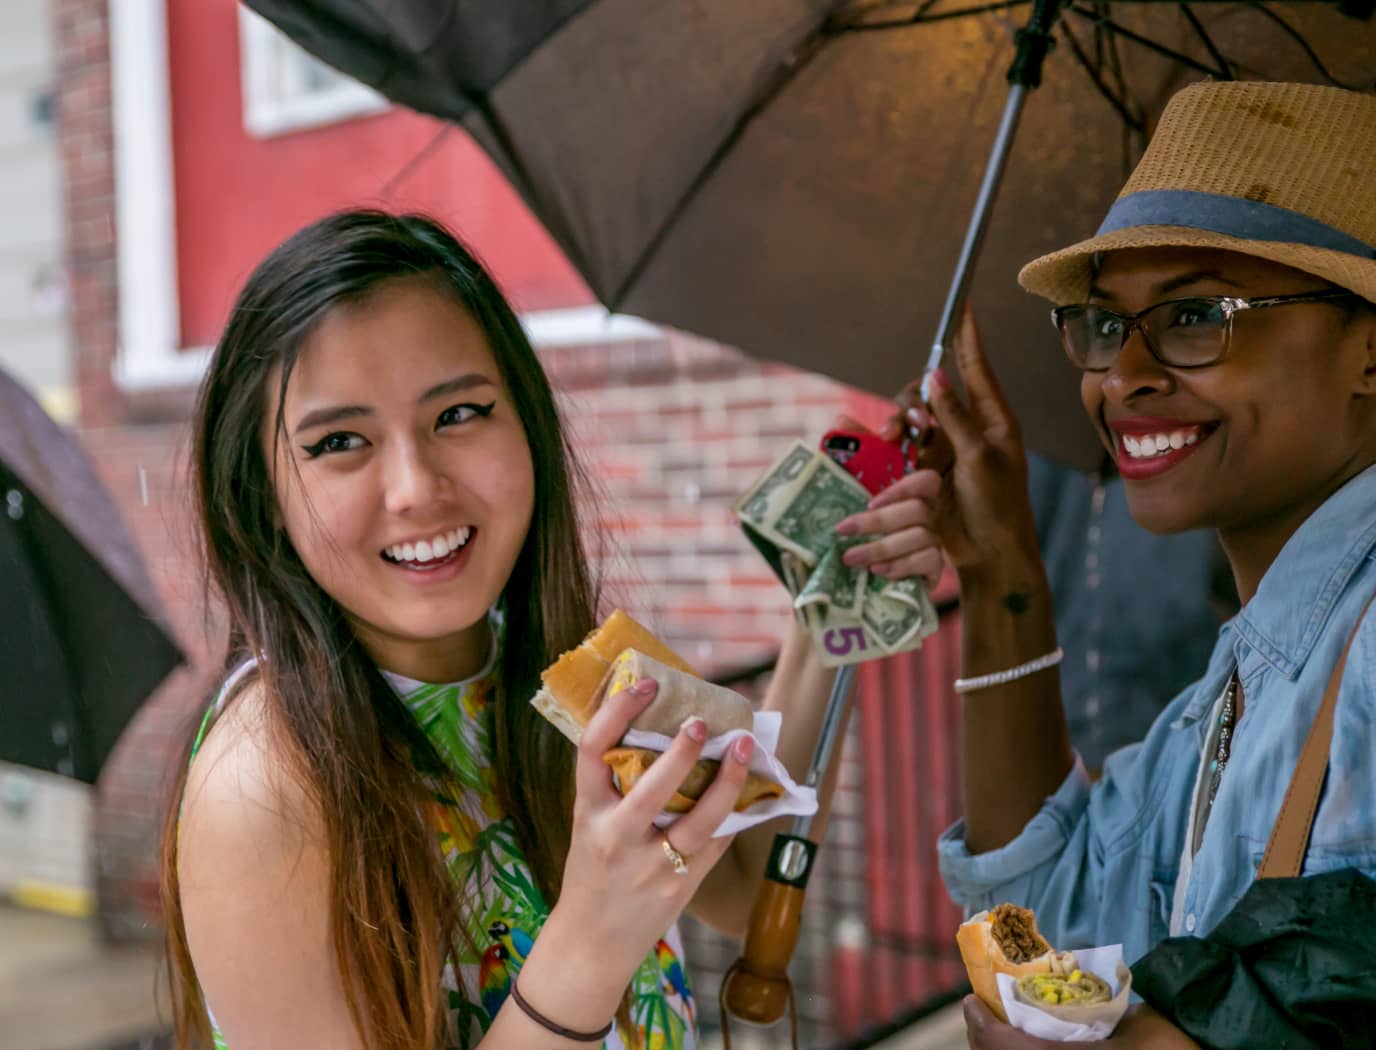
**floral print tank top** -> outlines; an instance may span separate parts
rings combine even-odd
[[[468,902],[468,939],[478,950],[464,946],[444,972],[450,1003],[449,1050],[468,1050],[476,1046],[507,999],[511,985],[550,911],[535,883],[512,826],[499,806],[493,762],[492,707],[497,694],[496,651],[486,670],[469,680],[448,684],[428,684],[383,672],[453,772],[460,791],[457,800],[436,795],[427,812],[458,893]],[[636,1029],[634,1041],[615,1028],[602,1044],[603,1050],[628,1050],[637,1043],[646,1050],[697,1050],[696,1006],[684,963],[681,939],[675,926],[661,939],[632,978],[630,1015]],[[193,758],[219,707],[219,699],[203,723],[192,753]],[[221,693],[222,699],[252,667],[238,668]],[[211,1014],[216,1050],[229,1049]]]

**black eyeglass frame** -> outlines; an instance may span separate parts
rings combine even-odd
[[[1101,368],[1090,368],[1076,360],[1066,339],[1062,320],[1066,311],[1092,308],[1114,317],[1125,325],[1115,359],[1135,330],[1142,330],[1145,345],[1154,359],[1163,366],[1174,369],[1191,370],[1216,365],[1226,357],[1230,348],[1233,317],[1239,312],[1276,306],[1316,302],[1332,302],[1361,298],[1355,293],[1339,287],[1312,292],[1294,293],[1276,296],[1247,298],[1223,296],[1192,296],[1160,301],[1135,314],[1123,315],[1098,304],[1068,304],[1055,307],[1050,311],[1052,323],[1061,337],[1062,345],[1073,366],[1083,371],[1106,372],[1112,363]],[[1223,337],[1219,354],[1208,361],[1185,365],[1171,363],[1163,358],[1155,341],[1155,337],[1144,321],[1145,316],[1164,306],[1190,302],[1214,304],[1222,308],[1224,315]]]

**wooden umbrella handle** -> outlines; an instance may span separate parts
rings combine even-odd
[[[804,837],[780,833],[776,836],[765,875],[753,907],[742,956],[733,964],[723,981],[721,1003],[724,1012],[751,1024],[766,1026],[776,1024],[794,1003],[787,971],[800,934],[802,909],[817,845]],[[796,1010],[793,1019],[796,1046]]]
[[[787,970],[799,937],[806,886],[814,866],[817,844],[808,837],[814,815],[796,817],[791,833],[777,834],[752,911],[742,956],[726,971],[719,998],[722,1009],[724,1050],[730,1049],[729,1019],[733,1016],[752,1024],[766,1026],[777,1023],[787,1007],[791,1015],[793,1048],[797,1049],[797,1025],[796,1006]],[[823,782],[844,721],[846,705],[855,676],[855,665],[842,667],[834,680],[806,784],[813,788]]]

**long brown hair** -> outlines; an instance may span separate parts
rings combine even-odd
[[[471,313],[484,332],[522,420],[534,463],[534,519],[503,595],[506,625],[494,725],[496,784],[537,884],[551,906],[557,897],[571,829],[573,750],[527,701],[537,688],[539,671],[593,628],[598,598],[582,547],[573,494],[581,476],[568,450],[549,382],[513,312],[476,258],[441,226],[425,217],[350,210],[316,222],[277,247],[252,273],[233,308],[200,390],[195,417],[193,478],[210,586],[219,593],[230,615],[230,664],[254,657],[266,693],[269,730],[322,820],[331,863],[330,920],[339,974],[363,1044],[388,1050],[430,1050],[442,1044],[448,1018],[441,978],[446,961],[465,937],[464,908],[420,813],[445,764],[352,634],[343,610],[314,582],[276,522],[273,488],[261,439],[265,413],[273,411],[279,430],[287,385],[307,334],[336,306],[359,301],[388,280],[427,276]],[[177,810],[187,773],[183,761],[162,844],[162,888],[177,1045],[184,1050],[194,1036],[209,1043],[209,1025],[187,942],[178,888]]]

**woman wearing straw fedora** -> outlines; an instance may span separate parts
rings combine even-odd
[[[1207,937],[1260,876],[1376,870],[1376,615],[1363,615],[1376,590],[1376,106],[1376,97],[1331,88],[1274,83],[1217,83],[1188,87],[1169,103],[1149,148],[1095,237],[1032,262],[1019,275],[1023,287],[1048,299],[1070,362],[1080,370],[1082,402],[1124,477],[1133,516],[1154,533],[1214,527],[1229,558],[1244,608],[1222,628],[1205,674],[1171,703],[1142,742],[1108,757],[1101,781],[1091,784],[1068,742],[1054,666],[1060,654],[1026,491],[1026,460],[1018,431],[968,315],[956,356],[969,398],[938,374],[932,388],[933,428],[954,459],[939,483],[931,471],[916,473],[877,498],[860,533],[914,510],[895,501],[921,495],[924,521],[959,572],[963,604],[964,813],[939,843],[943,875],[952,897],[972,912],[1008,900],[1033,907],[1048,940],[1061,948],[1122,943],[1126,962],[1135,962],[1168,937]],[[1150,1011],[1138,1011],[1104,1045],[1168,1047],[1197,1044]],[[1002,1024],[972,996],[965,1004],[973,1048],[1051,1046]]]

